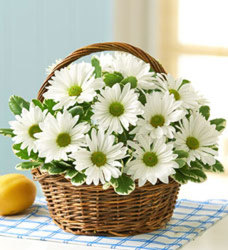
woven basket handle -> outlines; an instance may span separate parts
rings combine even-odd
[[[54,74],[55,69],[56,70],[60,70],[62,68],[67,66],[76,60],[84,56],[88,55],[92,53],[106,51],[118,51],[127,52],[141,59],[147,63],[149,63],[155,72],[160,73],[165,73],[165,71],[161,64],[152,57],[149,54],[138,48],[126,43],[114,42],[106,42],[104,43],[99,43],[86,46],[75,51],[65,58],[62,62],[58,64],[48,76],[41,87],[38,94],[38,99],[42,101],[43,101],[43,95],[46,91],[46,87],[50,84],[48,82]]]

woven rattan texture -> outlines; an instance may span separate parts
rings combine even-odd
[[[125,236],[154,231],[154,230],[165,227],[166,224],[171,218],[177,197],[179,185],[172,180],[169,185],[161,183],[153,185],[147,182],[143,187],[138,188],[128,196],[122,196],[115,193],[113,189],[103,190],[101,185],[97,186],[91,185],[83,185],[78,187],[74,186],[62,176],[55,176],[46,175],[39,180],[47,201],[50,214],[56,224],[66,231],[76,234],[97,235],[108,235]],[[40,179],[40,173],[38,169],[33,170],[34,179]]]
[[[61,175],[49,175],[46,173],[41,173],[39,169],[35,169],[32,171],[34,179],[39,181],[41,185],[47,201],[50,214],[56,224],[64,230],[74,234],[97,235],[108,235],[125,236],[149,232],[164,227],[170,219],[173,213],[180,185],[173,180],[168,184],[159,183],[154,186],[147,182],[143,187],[137,187],[130,195],[122,196],[115,193],[111,187],[107,190],[103,190],[101,185],[96,186],[92,185],[73,186],[70,182]],[[163,67],[152,57],[140,49],[125,43],[112,42],[108,43],[93,44],[75,51],[58,64],[53,71],[63,68],[80,58],[95,52],[106,51],[121,51],[128,52],[149,63],[156,72],[165,73]],[[42,101],[48,82],[53,75],[53,72],[47,77],[38,94],[38,99]]]

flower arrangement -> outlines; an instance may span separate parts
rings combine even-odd
[[[155,73],[150,65],[130,54],[122,52],[116,52],[112,54],[104,54],[93,56],[90,63],[83,62],[71,64],[60,70],[56,70],[46,89],[43,103],[36,99],[29,102],[18,96],[12,96],[9,101],[9,106],[16,119],[10,122],[10,129],[0,129],[1,134],[12,137],[13,143],[13,150],[16,156],[25,161],[15,167],[21,170],[28,170],[39,167],[42,172],[47,172],[51,175],[63,175],[74,185],[98,185],[102,183],[104,190],[112,186],[117,194],[124,195],[130,194],[134,190],[136,181],[142,187],[147,181],[154,185],[159,182],[169,183],[170,177],[183,185],[189,181],[200,182],[206,180],[206,171],[223,172],[223,165],[215,158],[218,154],[218,138],[225,126],[225,119],[210,119],[210,109],[205,99],[196,92],[189,81],[181,78],[175,79],[169,74],[163,74]],[[48,69],[49,74],[53,69],[54,64]]]

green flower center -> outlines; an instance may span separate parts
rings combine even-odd
[[[122,115],[124,112],[124,107],[121,103],[117,102],[113,102],[109,107],[109,111],[112,115],[117,117]]]
[[[135,76],[130,76],[126,78],[121,81],[121,83],[125,84],[130,83],[131,84],[131,88],[136,88],[137,86],[137,80]]]
[[[152,117],[150,121],[150,124],[154,127],[156,128],[159,127],[163,126],[165,122],[165,118],[161,115],[156,115]]]
[[[174,89],[169,89],[169,93],[174,95],[175,100],[180,100],[180,95],[178,91]]]
[[[75,85],[71,86],[68,90],[69,97],[70,96],[79,96],[81,94],[82,90],[82,88],[81,87],[77,85]]]
[[[91,159],[92,163],[98,167],[100,167],[106,164],[107,160],[106,155],[102,152],[101,152],[97,151],[99,152],[95,152],[91,155]]]
[[[189,149],[193,149],[194,150],[200,147],[198,146],[200,145],[198,139],[197,139],[194,137],[188,137],[186,141],[186,145],[187,145]]]
[[[71,142],[71,135],[70,137],[69,133],[62,133],[60,134],[59,134],[56,140],[57,145],[60,147],[64,147],[68,146]]]
[[[157,155],[153,152],[146,152],[143,156],[143,162],[144,162],[146,166],[152,167],[156,165],[158,163],[158,159]]]
[[[34,136],[35,133],[43,132],[42,131],[39,126],[40,125],[34,124],[36,125],[32,125],[29,129],[28,132],[31,138],[32,137],[34,139],[36,139]]]

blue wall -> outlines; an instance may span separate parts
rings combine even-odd
[[[92,43],[112,40],[112,0],[6,0],[0,0],[0,128],[8,127],[8,121],[14,119],[8,108],[8,98],[13,94],[23,97],[28,100],[36,97],[38,90],[45,78],[45,68],[58,58],[63,58],[78,48]],[[14,172],[18,172],[13,168],[19,161],[12,152],[11,147],[12,144],[10,139],[0,135],[0,154],[1,158],[0,165],[0,175]],[[31,178],[31,174],[27,171],[22,173]]]

